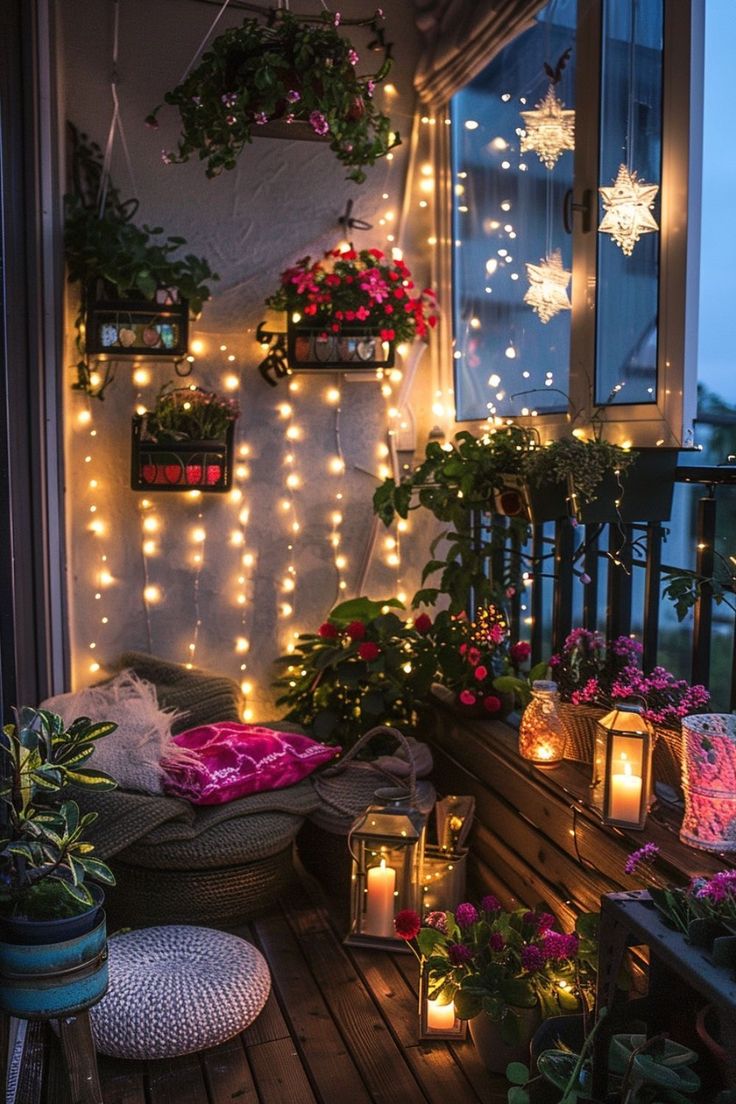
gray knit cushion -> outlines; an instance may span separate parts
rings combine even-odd
[[[218,1045],[245,1029],[260,1013],[270,993],[270,974],[264,958],[256,948],[239,937],[202,927],[173,925],[136,930],[109,939],[109,988],[105,998],[90,1011],[96,1047],[101,1053],[118,1058],[149,1059],[172,1058]]]
[[[131,651],[124,653],[108,666],[113,671],[128,669],[155,686],[160,709],[175,709],[179,715],[172,721],[171,731],[175,735],[190,728],[220,721],[240,721],[242,717],[243,696],[238,683],[228,677],[214,674],[197,668],[189,669],[183,665],[144,653]]]

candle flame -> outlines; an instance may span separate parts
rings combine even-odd
[[[386,862],[385,858],[382,858],[380,862],[380,868],[385,870],[386,866]]]

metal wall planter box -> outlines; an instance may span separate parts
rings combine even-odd
[[[137,416],[132,421],[131,456],[131,486],[134,491],[163,492],[197,490],[204,492],[222,493],[230,490],[232,485],[234,424],[230,423],[224,441],[190,441],[158,443],[141,439],[142,418]]]
[[[381,341],[378,330],[355,327],[344,327],[339,334],[328,333],[323,326],[289,322],[287,326],[287,355],[290,369],[294,371],[363,371],[380,368],[390,368],[394,365],[395,353],[394,343]]]
[[[187,300],[174,301],[171,295],[160,293],[161,301],[136,298],[114,298],[97,286],[87,290],[85,318],[85,349],[88,354],[114,357],[181,358],[187,355],[189,312]]]

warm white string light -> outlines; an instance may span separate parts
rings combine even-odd
[[[279,416],[285,424],[284,435],[284,444],[285,448],[283,460],[285,472],[284,480],[285,492],[281,502],[281,510],[285,517],[288,536],[287,541],[287,564],[279,586],[281,592],[278,604],[278,612],[281,619],[287,622],[293,617],[296,606],[297,574],[295,548],[301,528],[297,507],[297,493],[302,484],[302,477],[299,471],[297,461],[297,446],[302,437],[301,427],[295,422],[293,401],[278,403],[277,410]],[[289,388],[292,397],[297,389]]]
[[[85,440],[82,447],[84,471],[88,493],[87,504],[88,519],[86,529],[95,544],[95,554],[96,566],[93,572],[94,601],[101,604],[95,607],[94,625],[105,626],[109,625],[109,616],[103,603],[106,589],[116,581],[110,571],[107,550],[108,527],[100,508],[102,485],[96,471],[94,456],[97,434],[92,412],[92,403],[89,395],[84,395],[84,405],[76,414],[76,425]],[[87,670],[90,675],[95,675],[101,668],[98,649],[100,630],[96,627],[92,632],[87,647],[88,657]]]

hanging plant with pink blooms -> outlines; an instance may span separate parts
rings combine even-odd
[[[416,337],[424,340],[437,321],[436,297],[430,288],[417,292],[409,269],[402,259],[389,258],[380,249],[372,248],[359,250],[338,248],[326,253],[323,259],[313,262],[310,257],[303,258],[281,274],[279,289],[265,301],[272,309],[288,311],[291,321],[300,319],[318,329],[323,328],[326,336],[357,329],[374,332],[383,342],[410,342]]]
[[[338,159],[350,169],[348,178],[360,183],[365,179],[364,169],[401,142],[388,117],[378,109],[373,98],[376,86],[385,78],[391,66],[391,47],[385,42],[382,9],[367,19],[341,21],[340,14],[326,11],[311,17],[295,15],[283,8],[269,10],[267,23],[252,18],[216,37],[198,64],[163,101],[180,109],[181,132],[176,150],[162,150],[163,162],[185,162],[195,155],[206,162],[206,176],[213,177],[234,167],[242,150],[271,122],[294,127],[294,138],[299,138],[299,123],[313,137],[324,138]],[[379,63],[371,73],[358,73],[362,58],[348,38],[337,30],[342,21],[368,29],[372,37],[366,49],[378,55]],[[148,126],[157,128],[160,105],[145,119]]]

